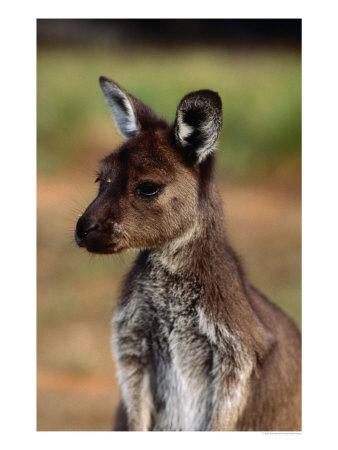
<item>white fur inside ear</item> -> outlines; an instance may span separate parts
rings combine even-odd
[[[102,84],[102,89],[105,96],[107,102],[111,110],[114,120],[119,131],[124,137],[129,138],[133,137],[139,130],[135,114],[132,106],[127,96],[119,89],[111,83],[107,82]]]
[[[216,140],[218,133],[218,123],[212,118],[199,127],[199,131],[203,137],[203,143],[196,150],[197,160],[198,164],[202,162],[209,154],[215,150],[216,144]],[[184,148],[188,143],[188,139],[194,131],[195,129],[194,127],[189,125],[183,121],[182,113],[178,111],[177,120],[177,137]]]
[[[178,128],[178,136],[177,136],[183,147],[187,144],[186,138],[187,138],[193,133],[194,129],[194,128],[190,126],[183,121],[182,115],[179,111],[177,118]]]
[[[216,140],[218,133],[215,129],[215,124],[211,121],[207,121],[203,126],[202,128],[203,136],[208,137],[205,141],[203,146],[197,149],[196,153],[198,157],[198,163],[200,163],[211,153],[215,150],[216,146]]]

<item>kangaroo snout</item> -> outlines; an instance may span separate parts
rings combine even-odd
[[[96,253],[113,253],[117,246],[121,234],[122,228],[120,224],[111,219],[104,220],[104,222],[92,215],[84,213],[79,219],[76,226],[75,235],[75,240],[78,246],[86,248],[89,252]]]
[[[75,235],[75,239],[78,245],[82,247],[86,245],[83,244],[85,239],[89,233],[95,230],[99,231],[103,228],[99,222],[96,218],[89,218],[89,221],[85,216],[81,216],[78,221],[76,227]]]

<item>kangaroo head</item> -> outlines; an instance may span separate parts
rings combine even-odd
[[[108,78],[100,77],[100,84],[118,129],[126,139],[125,143],[101,161],[97,179],[99,187],[97,196],[78,220],[75,233],[75,239],[78,245],[93,253],[116,253],[128,248],[151,248],[170,241],[181,236],[195,225],[204,188],[210,177],[210,169],[213,159],[213,151],[221,128],[222,118],[221,100],[217,93],[207,90],[202,90],[190,93],[182,99],[177,109],[175,122],[172,126],[157,116],[154,112],[116,83]]]

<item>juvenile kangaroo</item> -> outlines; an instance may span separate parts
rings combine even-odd
[[[112,80],[101,76],[100,84],[119,130],[127,140],[101,162],[97,181],[99,185],[98,195],[78,220],[75,235],[77,244],[93,253],[112,254],[135,247],[141,251],[125,280],[114,321],[113,340],[123,398],[116,416],[115,430],[145,431],[226,430],[301,430],[301,341],[299,332],[291,320],[250,284],[235,253],[229,245],[224,231],[221,201],[214,182],[215,147],[222,123],[222,104],[218,94],[207,89],[190,93],[183,98],[178,107],[174,124],[170,125],[156,115],[145,105]]]

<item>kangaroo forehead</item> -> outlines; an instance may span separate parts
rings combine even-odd
[[[175,156],[169,146],[166,147],[158,140],[145,139],[134,137],[118,148],[102,160],[100,164],[100,171],[108,176],[115,175],[122,172],[138,175],[156,175],[161,176],[165,175],[169,176],[175,174]]]

